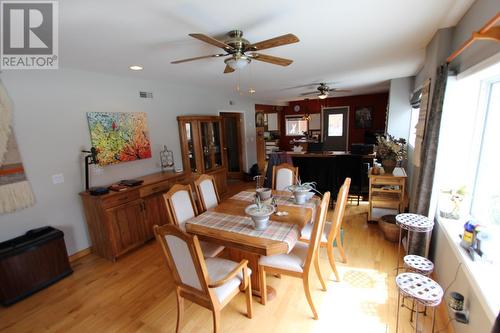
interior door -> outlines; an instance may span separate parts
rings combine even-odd
[[[348,151],[348,132],[349,126],[348,122],[349,111],[349,107],[344,107],[322,108],[322,133],[323,149],[333,151]]]
[[[229,178],[241,178],[243,174],[242,141],[242,131],[241,127],[243,119],[241,113],[233,113],[225,112],[220,114],[223,120],[224,128],[224,138],[226,157],[227,161],[228,175]]]

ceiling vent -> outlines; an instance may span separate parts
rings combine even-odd
[[[139,94],[140,98],[145,98],[152,99],[153,97],[153,96],[152,92],[148,92],[140,91]]]

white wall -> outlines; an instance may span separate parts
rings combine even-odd
[[[92,185],[104,185],[126,178],[131,178],[159,171],[158,155],[161,145],[165,144],[174,151],[177,166],[182,166],[176,116],[190,114],[206,114],[217,115],[219,110],[245,110],[247,141],[246,146],[247,166],[256,162],[254,118],[254,103],[224,91],[215,91],[205,87],[186,86],[114,76],[76,70],[62,69],[41,71],[6,71],[1,74],[1,78],[14,104],[14,128],[26,172],[34,191],[37,202],[33,207],[17,212],[0,216],[0,241],[17,236],[30,229],[50,224],[63,230],[69,254],[90,246],[81,203],[78,194],[84,187],[83,171],[80,149],[91,146],[86,112],[147,112],[154,158],[105,167],[102,175],[91,175]],[[53,185],[50,176],[63,172],[65,180],[63,184]],[[140,99],[138,91],[151,91],[154,99]],[[229,100],[235,101],[233,105],[229,105]]]
[[[414,77],[405,77],[390,80],[389,103],[388,119],[387,130],[388,134],[395,136],[397,138],[405,138],[408,142],[409,134],[409,130],[411,118],[411,111],[412,109],[409,101],[413,88]]]
[[[389,104],[387,120],[387,133],[397,138],[405,138],[408,143],[409,138],[411,119],[411,114],[412,108],[410,104],[410,97],[413,91],[414,77],[404,77],[402,78],[392,79],[390,83],[389,100]],[[407,174],[408,193],[411,193],[411,188],[413,172],[412,160],[413,156],[413,148],[408,144],[408,158],[405,166]]]
[[[488,21],[500,10],[499,0],[476,0],[475,2],[456,26],[452,41],[452,46],[453,50],[458,49],[460,45],[470,37],[472,32],[480,30],[484,25]],[[451,67],[459,73],[484,60],[500,52],[500,44],[492,41],[477,41],[467,49],[455,60],[451,63]]]

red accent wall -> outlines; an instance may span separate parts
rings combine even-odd
[[[280,138],[280,148],[284,150],[290,150],[291,146],[289,143],[294,137],[285,136],[285,116],[288,115],[310,113],[320,113],[322,107],[349,106],[349,148],[352,143],[364,143],[365,131],[384,131],[386,126],[386,116],[388,100],[388,93],[371,94],[341,97],[334,97],[321,100],[320,99],[295,101],[289,102],[289,106],[285,106],[280,113],[280,133],[282,134]],[[355,128],[355,110],[359,107],[369,107],[373,107],[372,120],[373,118],[372,128],[366,129]],[[265,105],[256,105],[256,109],[266,111],[269,106]],[[296,104],[300,106],[300,111],[296,113],[292,110]]]

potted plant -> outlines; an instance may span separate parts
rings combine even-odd
[[[287,189],[292,192],[293,192],[294,197],[297,204],[303,204],[308,200],[315,194],[310,192],[312,191],[319,193],[316,189],[316,183],[314,182],[308,182],[302,183],[300,179],[301,178],[297,178],[297,184],[288,186]]]
[[[273,205],[267,204],[263,204],[261,201],[260,196],[256,194],[255,199],[255,203],[250,205],[245,208],[245,213],[251,217],[255,225],[255,230],[263,230],[267,228],[270,215],[274,213],[275,209]]]
[[[385,136],[377,136],[377,146],[374,148],[377,154],[377,158],[382,161],[381,162],[385,172],[389,174],[393,172],[393,171],[396,166],[397,162],[401,161],[407,158],[407,149],[406,140],[403,138],[396,139],[390,135]]]
[[[458,188],[445,189],[441,191],[441,196],[439,206],[440,216],[444,218],[453,219],[457,220],[460,219],[461,211],[461,206],[467,192],[466,187],[462,186]]]

